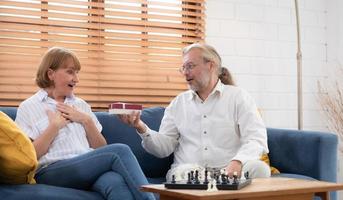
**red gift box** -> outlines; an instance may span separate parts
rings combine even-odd
[[[134,111],[141,111],[142,109],[142,105],[137,104],[133,104],[118,102],[114,103],[111,103],[109,106],[109,113],[112,114],[130,114]]]

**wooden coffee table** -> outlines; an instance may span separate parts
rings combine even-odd
[[[160,193],[160,200],[224,200],[228,199],[243,200],[313,200],[314,195],[318,195],[324,200],[330,200],[329,191],[339,190],[343,190],[343,184],[332,183],[320,181],[313,181],[290,178],[278,178],[267,178],[253,179],[251,184],[240,190],[224,190],[213,192],[208,192],[205,190],[166,189],[163,184],[153,185],[146,185],[142,186],[142,190],[148,192]]]

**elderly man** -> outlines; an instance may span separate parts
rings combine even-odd
[[[171,177],[177,168],[182,165],[193,164],[204,167],[218,169],[225,168],[227,173],[231,178],[235,172],[240,176],[242,171],[248,171],[251,178],[262,177],[270,177],[270,171],[268,165],[258,159],[261,155],[268,152],[266,129],[262,120],[257,112],[256,106],[252,98],[243,90],[235,86],[229,85],[225,85],[219,80],[218,75],[221,68],[221,58],[215,49],[209,45],[196,43],[184,48],[183,53],[183,65],[180,70],[191,89],[178,95],[170,104],[166,109],[160,128],[158,132],[152,130],[141,120],[138,111],[129,115],[123,115],[119,116],[122,121],[134,127],[142,138],[142,145],[148,152],[158,157],[165,157],[174,152],[174,162],[169,171],[166,179],[171,181]]]

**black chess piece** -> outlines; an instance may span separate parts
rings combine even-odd
[[[196,184],[200,184],[199,177],[199,173],[197,169],[195,172],[195,180],[194,180]]]
[[[234,174],[233,177],[233,184],[238,184],[238,178],[236,174]]]
[[[188,175],[188,177],[187,184],[191,184],[192,183],[191,180],[191,173],[186,174]]]
[[[219,177],[220,179],[219,174],[215,174],[214,179],[215,177],[216,183],[219,183]]]
[[[221,174],[221,183],[223,184],[227,184],[226,174],[225,176],[225,174]]]
[[[175,175],[172,175],[172,178],[171,183],[176,183],[175,179]]]
[[[227,183],[228,184],[230,184],[230,180],[228,175],[225,175]]]
[[[249,171],[245,172],[244,176],[245,176],[246,179],[249,179],[249,172],[247,172]]]
[[[209,183],[208,178],[208,171],[209,170],[205,169],[205,173],[204,182],[202,183],[207,184]]]
[[[194,171],[192,169],[191,174],[191,178],[190,176],[191,181],[194,181]]]

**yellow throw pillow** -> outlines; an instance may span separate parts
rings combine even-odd
[[[260,160],[261,160],[267,163],[270,167],[271,172],[272,176],[274,174],[280,174],[280,171],[274,167],[270,166],[270,161],[268,155],[269,154],[263,154]]]
[[[34,179],[35,171],[38,164],[35,150],[33,145],[29,139],[6,114],[0,111],[0,183],[5,184],[23,184],[27,183],[32,184],[36,183]]]

